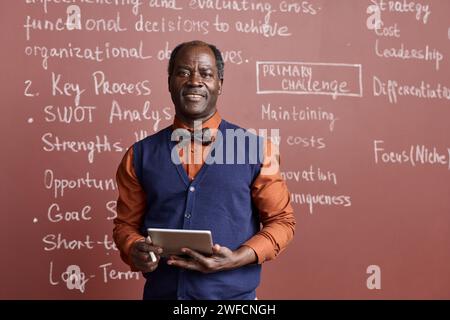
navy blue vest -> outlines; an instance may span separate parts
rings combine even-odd
[[[173,163],[171,156],[172,149],[176,146],[176,142],[171,141],[172,125],[144,139],[134,145],[134,169],[147,197],[147,205],[141,232],[145,236],[147,228],[202,229],[212,230],[213,242],[235,250],[260,230],[259,215],[252,201],[251,194],[251,187],[261,168],[261,157],[255,157],[255,152],[262,152],[260,144],[257,150],[250,148],[248,142],[244,147],[238,146],[244,154],[245,162],[238,158],[238,148],[237,139],[234,139],[234,147],[228,141],[228,148],[234,150],[233,164],[204,163],[194,180],[190,181],[182,165]],[[144,290],[144,299],[255,299],[255,289],[259,286],[261,266],[256,264],[248,265],[237,269],[207,274],[168,266],[163,258],[155,271],[144,275],[147,279]],[[240,128],[223,120],[218,128],[224,138],[216,140],[212,146],[209,160],[223,152],[223,163],[227,161],[224,154],[227,149],[227,129],[235,130]]]

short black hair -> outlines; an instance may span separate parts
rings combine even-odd
[[[168,68],[168,73],[169,79],[173,72],[175,60],[176,56],[181,49],[186,46],[206,46],[210,48],[213,52],[216,60],[216,65],[218,72],[219,79],[223,82],[224,74],[224,61],[220,50],[214,45],[198,40],[193,40],[195,41],[185,42],[177,45],[173,50],[170,57]]]

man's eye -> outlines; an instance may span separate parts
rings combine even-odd
[[[205,73],[201,75],[203,76],[201,77],[206,78],[210,78],[214,75],[210,73]]]
[[[186,77],[189,76],[189,72],[185,70],[181,70],[179,71],[178,72],[178,76]]]

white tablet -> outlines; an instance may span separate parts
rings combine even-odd
[[[173,255],[184,255],[181,251],[182,248],[189,248],[206,255],[211,255],[213,245],[211,231],[207,230],[195,230],[173,229],[148,228],[147,231],[154,245],[159,246],[163,248],[163,252],[162,256]]]

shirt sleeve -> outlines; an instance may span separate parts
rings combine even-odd
[[[296,223],[288,189],[284,180],[282,179],[279,168],[279,155],[277,146],[267,141],[264,156],[264,160],[260,174],[256,178],[252,186],[252,199],[259,212],[262,229],[244,244],[255,251],[259,265],[265,261],[274,259],[280,253],[284,250],[293,237]]]
[[[114,221],[113,238],[120,252],[122,260],[129,265],[133,271],[137,271],[130,260],[129,253],[131,245],[136,241],[144,238],[140,233],[140,227],[143,220],[146,204],[146,199],[145,194],[139,182],[134,170],[133,163],[133,149],[131,146],[124,156],[117,170],[116,178],[119,194],[117,202],[117,215]]]

